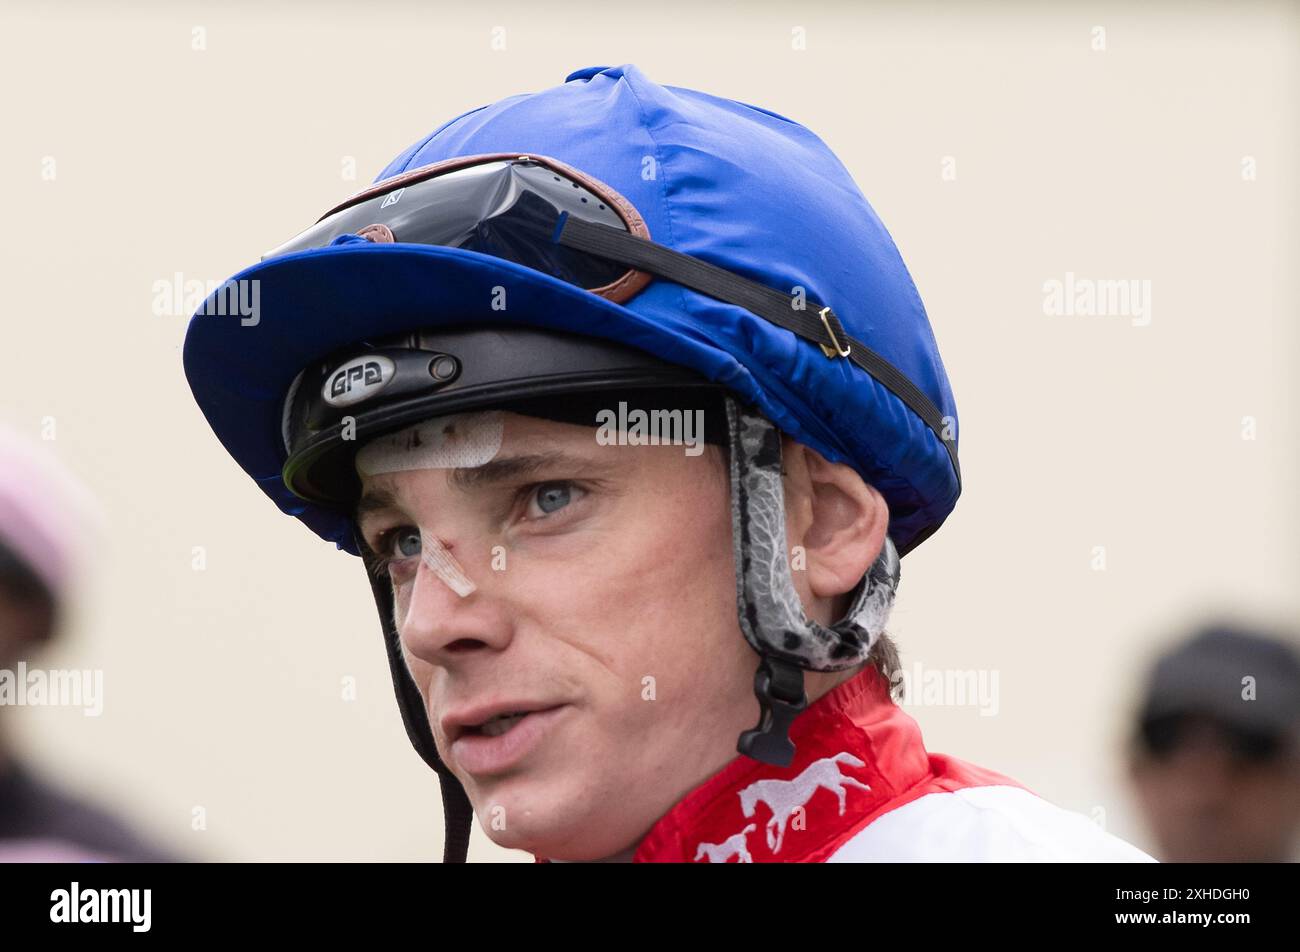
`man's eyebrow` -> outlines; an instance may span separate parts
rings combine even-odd
[[[392,492],[380,489],[365,492],[358,502],[354,514],[354,521],[360,521],[363,516],[371,512],[384,509],[398,509],[397,500]]]
[[[566,469],[576,473],[594,470],[607,471],[611,465],[585,457],[559,451],[549,451],[540,453],[517,455],[497,458],[477,467],[458,467],[451,472],[450,483],[457,491],[465,492],[513,479],[530,475],[546,469]],[[374,489],[363,494],[356,506],[354,518],[359,521],[364,515],[379,510],[400,508],[397,498],[390,490]]]
[[[522,454],[498,458],[476,467],[457,468],[452,473],[450,480],[452,486],[458,490],[464,492],[516,478],[529,476],[545,469],[565,469],[574,471],[597,469],[608,469],[607,465],[588,458],[559,451],[549,451],[535,454]]]

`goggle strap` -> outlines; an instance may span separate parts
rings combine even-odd
[[[562,212],[556,228],[557,243],[657,274],[698,291],[749,310],[815,343],[834,344],[817,314],[824,309],[822,304],[805,298],[803,309],[795,307],[795,298],[694,257],[615,228],[575,218]],[[832,311],[827,313],[830,331],[841,341],[847,340],[842,327]]]
[[[558,220],[554,238],[559,244],[658,275],[699,292],[743,308],[821,347],[826,354],[845,356],[897,396],[924,421],[946,447],[961,491],[961,478],[955,435],[949,439],[940,410],[906,375],[861,342],[848,336],[831,309],[806,298],[803,311],[795,307],[792,297],[700,259],[612,227],[576,218],[564,211]]]

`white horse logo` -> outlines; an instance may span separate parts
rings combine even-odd
[[[756,829],[755,824],[749,824],[741,831],[718,844],[700,843],[693,861],[697,862],[706,854],[710,863],[726,863],[732,855],[738,855],[738,863],[752,863],[752,858],[744,841],[748,834]]]
[[[792,780],[765,779],[756,781],[739,793],[744,818],[753,818],[757,802],[765,802],[772,814],[767,823],[766,832],[768,847],[774,854],[780,850],[787,822],[795,810],[805,805],[818,790],[824,787],[836,792],[839,802],[839,814],[843,817],[846,807],[846,792],[849,785],[868,792],[871,788],[867,785],[841,773],[839,764],[844,763],[860,768],[865,766],[864,762],[846,751],[813,762]]]

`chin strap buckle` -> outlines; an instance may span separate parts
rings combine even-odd
[[[742,732],[736,748],[739,752],[761,762],[786,768],[793,762],[795,746],[788,736],[790,727],[795,719],[807,706],[807,696],[804,688],[803,671],[791,663],[764,655],[755,676],[754,691],[760,706],[760,720],[756,728]]]

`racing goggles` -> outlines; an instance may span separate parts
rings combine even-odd
[[[620,304],[630,299],[656,276],[749,311],[819,346],[828,359],[845,358],[868,373],[915,412],[942,441],[958,474],[956,447],[936,406],[903,372],[846,332],[832,309],[807,297],[800,299],[651,240],[646,222],[633,205],[613,188],[553,158],[533,154],[497,153],[450,158],[382,181],[327,212],[315,225],[263,256],[262,260],[299,251],[325,247],[350,234],[379,243],[400,242],[459,248],[497,257],[542,272]]]
[[[261,260],[329,245],[341,236],[354,234],[378,243],[397,242],[453,247],[490,255],[537,270],[618,303],[627,301],[658,276],[744,308],[820,345],[827,357],[849,357],[856,348],[831,309],[809,299],[799,311],[793,297],[652,241],[645,221],[629,201],[611,187],[555,159],[534,154],[498,153],[448,159],[385,180],[331,209],[312,226],[263,256]]]

